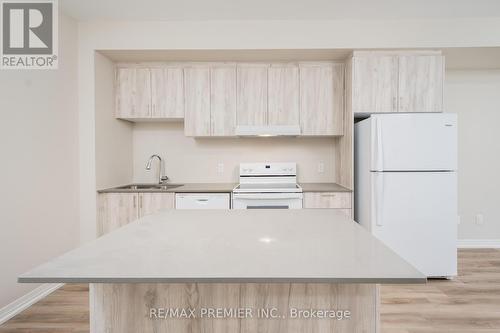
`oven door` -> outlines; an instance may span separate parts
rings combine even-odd
[[[233,209],[301,209],[303,196],[302,193],[233,193]]]

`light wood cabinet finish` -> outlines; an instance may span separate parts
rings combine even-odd
[[[346,209],[350,209],[352,206],[352,194],[349,192],[305,192],[304,195],[304,208],[327,208]]]
[[[97,235],[101,236],[138,219],[139,218],[138,199],[138,193],[100,193],[98,196],[98,216]]]
[[[118,68],[116,71],[115,85],[116,95],[116,102],[115,117],[120,118],[147,118],[151,117],[151,85],[150,70],[142,68]]]
[[[444,71],[444,57],[440,55],[417,55],[413,56],[399,56],[399,112],[443,112],[443,93]]]
[[[218,66],[212,66],[210,70],[210,88],[211,94],[210,98],[211,120],[211,136],[231,136],[235,135],[236,119],[236,65],[228,65],[226,66],[220,65]]]
[[[246,333],[261,332],[288,333],[295,332],[308,333],[331,332],[343,333],[362,332],[378,332],[380,299],[378,286],[374,284],[283,283],[201,283],[151,284],[138,283],[124,284],[90,284],[90,332],[120,332],[175,332],[180,333],[197,332],[214,333],[233,332]],[[293,318],[290,314],[290,309],[302,309],[347,310],[351,313],[349,319],[339,320],[335,318]],[[194,309],[198,311],[196,318],[150,319],[150,308]],[[232,317],[214,318],[201,317],[199,310],[204,309],[227,309],[250,308],[254,314],[241,319]],[[256,310],[276,308],[285,317],[267,318],[257,315]]]
[[[299,125],[299,71],[297,66],[273,65],[268,70],[268,125]]]
[[[185,104],[185,117],[184,132],[186,136],[210,136],[211,132],[210,93],[210,71],[209,67],[192,67],[184,69]]]
[[[152,109],[151,118],[164,118],[173,119],[177,118],[182,119],[184,116],[184,93],[183,70],[180,66],[179,68],[168,67],[166,68],[151,68],[151,87]]]
[[[100,193],[98,196],[98,208],[97,231],[97,235],[101,236],[132,222],[145,215],[152,214],[164,209],[174,209],[174,193]]]
[[[255,64],[238,65],[237,70],[237,125],[267,125],[268,90],[268,79],[267,77],[269,65]]]
[[[302,135],[343,135],[343,111],[344,89],[344,65],[336,63],[324,64],[300,64],[300,120]]]
[[[372,113],[383,112],[398,112],[398,56],[394,55],[367,55],[352,58],[354,67],[352,84],[353,94],[353,98],[352,105],[354,112]]]
[[[156,213],[162,210],[169,209],[174,209],[175,193],[139,193],[139,216],[142,217],[147,215]]]

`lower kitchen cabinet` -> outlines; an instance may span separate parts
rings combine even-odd
[[[143,216],[155,213],[163,209],[174,209],[174,193],[100,193],[98,196],[98,210],[97,235],[101,236],[136,220]]]
[[[175,195],[174,193],[139,193],[139,216],[142,217],[146,215],[153,214],[162,210],[169,209],[174,209]]]
[[[340,212],[352,218],[352,193],[348,192],[304,192],[304,198],[303,207],[306,208],[318,209],[319,208],[327,208],[336,209]]]

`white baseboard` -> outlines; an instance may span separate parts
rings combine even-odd
[[[457,247],[460,248],[500,248],[500,239],[458,239],[457,243]]]
[[[33,304],[42,299],[54,291],[58,289],[65,284],[53,284],[47,283],[38,287],[26,294],[17,299],[4,307],[0,309],[0,325],[24,310]]]

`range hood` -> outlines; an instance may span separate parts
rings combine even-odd
[[[296,125],[271,125],[257,126],[245,125],[237,126],[235,132],[237,136],[247,136],[254,137],[258,136],[262,137],[281,136],[300,136],[301,132],[300,126]]]

